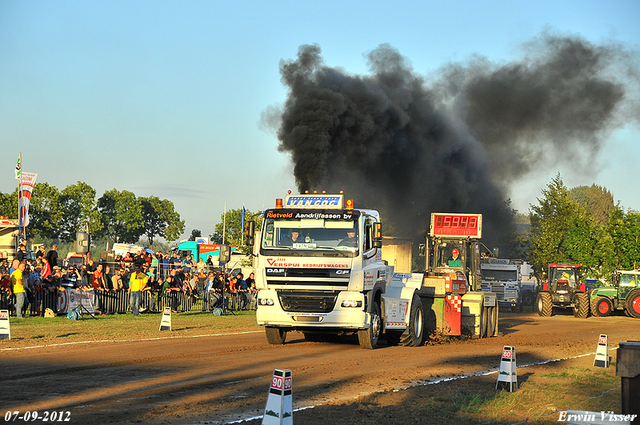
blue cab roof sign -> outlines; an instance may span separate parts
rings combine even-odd
[[[284,208],[299,208],[320,209],[343,209],[344,203],[344,194],[301,194],[299,195],[286,195],[284,203]]]

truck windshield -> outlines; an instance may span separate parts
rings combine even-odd
[[[517,271],[503,270],[492,270],[483,268],[481,272],[482,272],[482,280],[503,281],[517,281]]]
[[[355,212],[345,213],[341,211],[322,212],[305,210],[279,210],[277,218],[269,218],[269,210],[265,214],[261,245],[262,251],[280,251],[278,255],[282,255],[284,251],[305,251],[305,256],[309,251],[323,253],[340,251],[342,255],[348,254],[349,256],[357,254],[360,245],[359,241],[358,220],[359,215]]]

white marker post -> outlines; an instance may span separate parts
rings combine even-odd
[[[285,370],[275,369],[273,373],[266,406],[262,422],[262,425],[293,425],[292,410],[292,375],[291,370]]]
[[[511,346],[504,346],[496,385],[496,389],[505,389],[510,392],[517,391],[518,387],[516,365],[515,347]]]
[[[11,339],[10,326],[9,315],[9,311],[7,310],[0,310],[0,340],[9,339]]]
[[[596,354],[594,360],[594,367],[601,367],[608,368],[610,365],[610,360],[608,348],[608,336],[605,334],[600,334],[597,347]]]
[[[166,330],[172,331],[171,330],[171,309],[170,307],[166,307],[163,309],[163,313],[159,330],[161,331]]]

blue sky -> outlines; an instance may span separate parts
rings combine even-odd
[[[241,208],[242,204],[253,211],[272,206],[275,198],[296,189],[288,156],[277,151],[278,142],[274,133],[260,124],[261,114],[268,108],[283,104],[287,91],[280,81],[279,62],[295,58],[300,44],[319,44],[326,64],[357,74],[368,73],[365,54],[386,42],[406,57],[416,73],[427,75],[450,62],[462,62],[477,54],[497,63],[513,60],[521,53],[520,46],[548,28],[563,34],[577,34],[595,43],[612,39],[640,51],[640,1],[523,2],[440,1],[436,2],[327,1],[315,2],[285,1],[258,2],[184,1],[0,1],[0,142],[3,147],[0,159],[0,191],[12,192],[17,184],[12,174],[19,151],[23,155],[24,171],[39,173],[38,180],[62,188],[81,180],[96,188],[98,198],[108,189],[129,190],[139,196],[153,195],[172,201],[186,223],[186,235],[194,228],[211,235],[224,209]],[[568,187],[597,184],[607,187],[623,207],[640,210],[640,192],[637,188],[640,130],[636,121],[611,134],[601,154],[587,170],[562,165],[514,182],[510,196],[519,211],[524,212],[559,171]]]

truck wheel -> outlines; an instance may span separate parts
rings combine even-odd
[[[487,333],[488,323],[488,312],[487,307],[483,305],[481,308],[480,321],[479,338],[483,338],[486,337]]]
[[[611,302],[608,298],[604,297],[598,297],[591,302],[591,312],[593,316],[600,317],[604,317],[609,315],[612,311],[612,306]]]
[[[493,307],[492,306],[489,310],[488,319],[488,333],[487,337],[492,337],[497,336],[497,332],[498,314],[499,307],[497,305]]]
[[[405,346],[413,346],[411,347],[421,346],[424,342],[425,319],[421,300],[418,295],[414,295],[412,299],[409,321],[408,327],[401,335],[400,343]]]
[[[626,308],[630,316],[636,318],[640,318],[640,291],[633,291],[627,298]]]
[[[371,315],[371,320],[370,327],[367,329],[358,331],[358,338],[361,348],[368,349],[372,349],[376,348],[377,344],[381,331],[381,325],[380,308],[378,302],[374,301],[372,306]]]
[[[534,301],[533,297],[533,293],[531,291],[527,291],[522,294],[522,298],[521,305],[529,306],[533,305],[533,301]]]
[[[584,293],[579,293],[574,296],[573,305],[574,303],[573,311],[574,317],[579,318],[587,318],[589,313],[589,299],[588,294]]]
[[[550,317],[552,314],[553,308],[551,295],[547,292],[540,292],[537,297],[536,305],[537,309],[539,315],[545,317]]]
[[[265,327],[266,336],[268,341],[270,344],[281,345],[285,343],[287,331],[285,329],[274,327]]]

